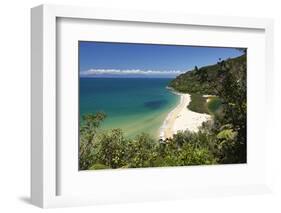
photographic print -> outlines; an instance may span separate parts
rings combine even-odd
[[[247,78],[247,49],[239,47],[213,47],[177,45],[79,41],[79,170],[121,169],[134,168],[162,167],[246,163],[247,159]]]

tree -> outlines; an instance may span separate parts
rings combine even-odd
[[[121,129],[111,129],[113,130],[106,131],[102,133],[101,134],[95,147],[96,151],[96,162],[94,163],[98,163],[114,169],[126,166],[128,159],[127,155],[128,153],[128,145],[129,141],[125,138],[123,133]]]
[[[206,82],[208,78],[208,74],[206,69],[203,68],[199,69],[199,73],[198,71],[199,77],[199,81],[202,82]]]
[[[198,147],[190,143],[186,143],[182,148],[178,158],[181,166],[192,165],[201,165],[216,164],[216,160],[208,148]]]
[[[228,157],[232,163],[241,163],[246,162],[246,136],[247,114],[247,102],[246,98],[247,94],[246,87],[246,61],[239,63],[234,64],[234,63],[222,61],[220,64],[220,69],[218,73],[220,80],[221,84],[218,84],[217,90],[219,96],[222,101],[223,105],[223,112],[224,116],[220,120],[221,126],[230,125],[231,127],[229,131],[237,132],[237,140]]]
[[[100,124],[106,117],[105,113],[99,112],[94,115],[95,114],[87,114],[83,116],[82,115],[82,120],[80,124],[80,134],[79,155],[79,169],[82,170],[88,169],[94,162],[95,158],[95,151],[94,147],[96,142],[98,129],[100,126]]]
[[[128,146],[128,156],[129,154],[128,163],[128,167],[134,168],[143,167],[149,167],[153,166],[154,161],[158,155],[158,149],[159,144],[151,138],[148,134],[143,133],[139,135],[134,138],[136,139],[131,140],[127,146]]]

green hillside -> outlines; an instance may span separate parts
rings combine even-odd
[[[227,64],[233,67],[237,68],[229,70],[236,75],[240,75],[241,76],[245,74],[240,73],[246,70],[239,67],[246,65],[246,55],[244,55],[234,58],[219,62],[216,64],[203,67],[199,69],[196,67],[192,70],[180,75],[175,79],[171,81],[169,86],[176,90],[180,92],[194,94],[192,93],[201,94],[218,95],[218,88],[220,85],[221,80],[226,73],[220,72],[222,63]]]
[[[247,77],[247,63],[246,50],[243,55],[238,57],[226,60],[220,61],[216,64],[203,67],[199,69],[196,67],[192,70],[180,75],[175,79],[171,81],[169,86],[179,92],[191,94],[191,101],[188,107],[190,110],[201,113],[208,113],[212,115],[214,121],[210,124],[204,124],[202,130],[208,133],[208,143],[213,143],[211,140],[215,141],[212,148],[216,147],[212,152],[218,159],[218,163],[243,163],[247,162]],[[208,102],[204,95],[212,95],[208,98]]]

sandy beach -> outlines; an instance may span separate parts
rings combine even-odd
[[[167,116],[160,130],[160,138],[163,139],[170,138],[176,133],[179,131],[189,130],[192,131],[198,131],[198,129],[202,124],[204,122],[212,118],[211,117],[211,116],[207,114],[203,114],[191,111],[186,107],[190,104],[191,98],[189,94],[176,93],[176,94],[181,96],[180,98],[180,102]]]

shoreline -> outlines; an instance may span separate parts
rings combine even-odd
[[[178,105],[171,111],[169,112],[160,128],[160,139],[164,140],[167,138],[172,138],[174,133],[175,134],[179,131],[183,131],[187,130],[197,132],[202,124],[204,122],[211,119],[211,115],[194,112],[188,109],[187,107],[189,104],[191,100],[191,98],[190,94],[186,94],[177,92],[171,89],[171,91],[175,94],[180,96],[180,101]]]

